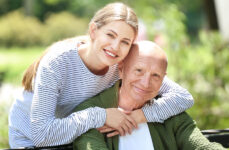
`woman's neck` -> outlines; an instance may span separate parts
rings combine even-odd
[[[106,74],[109,69],[109,66],[107,66],[103,64],[102,63],[97,57],[97,54],[95,54],[95,50],[93,50],[91,43],[91,41],[86,42],[88,43],[82,44],[80,45],[78,49],[79,54],[86,67],[94,74],[98,75],[102,75]]]

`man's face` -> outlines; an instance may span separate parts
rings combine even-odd
[[[128,97],[132,99],[139,105],[143,105],[149,100],[153,98],[157,95],[163,80],[164,76],[166,73],[166,66],[164,62],[159,58],[153,56],[157,54],[152,53],[152,51],[140,52],[136,49],[131,56],[125,61],[124,62],[120,72],[120,77],[122,80],[122,84],[121,89]]]

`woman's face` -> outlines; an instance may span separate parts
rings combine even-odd
[[[94,51],[95,49],[95,54],[97,57],[98,61],[99,61],[106,66],[110,66],[115,64],[119,62],[124,59],[127,55],[129,51],[135,37],[135,33],[131,26],[126,23],[123,21],[114,21],[105,25],[98,29],[94,23],[93,25],[95,26],[90,28],[90,34],[92,41],[92,47]]]

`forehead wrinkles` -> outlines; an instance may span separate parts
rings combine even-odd
[[[144,67],[148,69],[156,68],[160,68],[161,66],[161,60],[157,58],[149,56],[149,57],[144,56],[144,57],[139,56],[136,60],[135,63],[136,66]]]
[[[148,72],[160,74],[163,74],[164,70],[165,71],[164,67],[164,63],[163,59],[157,57],[145,55],[143,56],[135,56],[134,55],[135,59],[130,58],[130,59],[127,66],[127,67],[131,68],[130,67],[136,68],[134,67],[139,67],[139,69],[144,69]]]

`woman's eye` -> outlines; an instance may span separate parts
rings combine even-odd
[[[114,38],[114,35],[113,35],[109,33],[107,35],[112,38]]]
[[[129,42],[125,41],[122,42],[126,45],[129,45]]]

